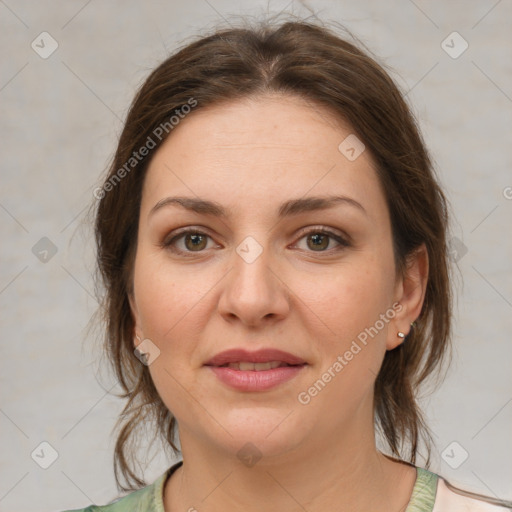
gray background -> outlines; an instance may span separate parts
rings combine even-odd
[[[113,438],[110,434],[122,403],[107,393],[120,391],[113,377],[98,373],[99,348],[93,333],[84,331],[96,305],[91,274],[94,267],[91,231],[83,227],[87,207],[112,154],[129,104],[138,85],[157,64],[184,41],[232,16],[287,12],[342,22],[387,63],[413,106],[453,209],[453,249],[460,271],[453,366],[439,391],[423,400],[436,441],[432,469],[465,488],[512,499],[512,347],[510,334],[512,307],[511,167],[512,89],[512,3],[508,1],[316,1],[187,0],[178,2],[86,1],[39,2],[0,0],[1,76],[0,83],[2,155],[0,201],[2,260],[0,279],[1,364],[0,413],[0,511],[45,512],[105,503],[116,495],[112,466]],[[45,30],[59,43],[56,51],[44,60],[30,45]],[[148,466],[144,476],[150,483],[172,463],[159,453]],[[464,41],[447,36],[456,30],[470,46],[455,59]],[[46,470],[39,465],[51,462],[51,449],[39,443],[48,442],[59,456]]]

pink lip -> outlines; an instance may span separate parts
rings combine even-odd
[[[269,389],[285,382],[296,376],[306,365],[299,365],[295,366],[287,366],[266,370],[259,371],[251,370],[244,371],[226,367],[208,366],[222,382],[240,391],[263,391]]]
[[[252,352],[242,349],[233,349],[222,352],[210,359],[205,365],[211,369],[214,373],[222,382],[231,387],[241,391],[261,391],[269,389],[285,382],[296,376],[307,364],[304,360],[290,353],[275,349],[268,348]],[[279,361],[291,366],[283,366],[267,370],[258,371],[254,370],[240,370],[221,366],[229,363],[240,362],[265,363],[271,361]]]
[[[217,367],[232,362],[242,362],[263,363],[273,361],[280,361],[292,365],[302,365],[306,363],[304,360],[292,354],[279,350],[270,348],[266,349],[262,349],[252,352],[240,348],[224,351],[216,355],[204,364],[207,366],[213,366]]]

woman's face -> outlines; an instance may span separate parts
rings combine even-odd
[[[150,351],[149,370],[162,400],[178,420],[182,447],[193,442],[234,454],[243,449],[270,456],[332,444],[344,432],[368,433],[373,427],[373,385],[386,351],[398,345],[397,331],[407,332],[412,312],[407,301],[405,280],[396,277],[389,212],[369,152],[362,149],[349,127],[336,124],[326,111],[293,97],[269,96],[196,111],[181,121],[155,155],[149,167],[143,189],[131,305],[136,324],[136,333]],[[216,355],[230,349],[242,349],[250,353],[266,349],[282,350],[307,363],[279,370],[248,366],[220,369],[206,364]],[[280,361],[285,358],[263,354],[263,361]],[[325,199],[341,197],[319,208]],[[170,198],[187,198],[179,204]]]

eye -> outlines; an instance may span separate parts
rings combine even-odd
[[[166,248],[177,254],[198,253],[208,249],[208,239],[212,240],[209,235],[196,229],[183,229],[176,234],[160,243],[161,247]],[[350,246],[350,243],[340,235],[323,227],[316,227],[302,232],[299,241],[305,238],[307,247],[305,250],[309,250],[313,252],[327,252],[339,250]],[[333,239],[338,246],[330,249]],[[178,242],[183,242],[180,248]]]
[[[206,233],[193,229],[188,229],[180,232],[171,238],[164,241],[161,245],[162,247],[167,248],[176,253],[199,252],[207,248],[207,241],[210,237]],[[185,247],[177,247],[177,242],[182,240]]]
[[[301,233],[300,241],[305,238],[307,249],[311,250],[314,252],[329,252],[329,247],[333,239],[337,243],[337,247],[331,248],[331,250],[340,250],[350,246],[350,243],[337,233],[324,228],[319,228],[317,227]]]

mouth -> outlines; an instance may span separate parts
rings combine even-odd
[[[281,385],[299,375],[308,365],[306,361],[292,354],[271,348],[248,353],[245,349],[232,349],[218,354],[204,364],[222,384],[237,391],[250,392],[262,392]]]

